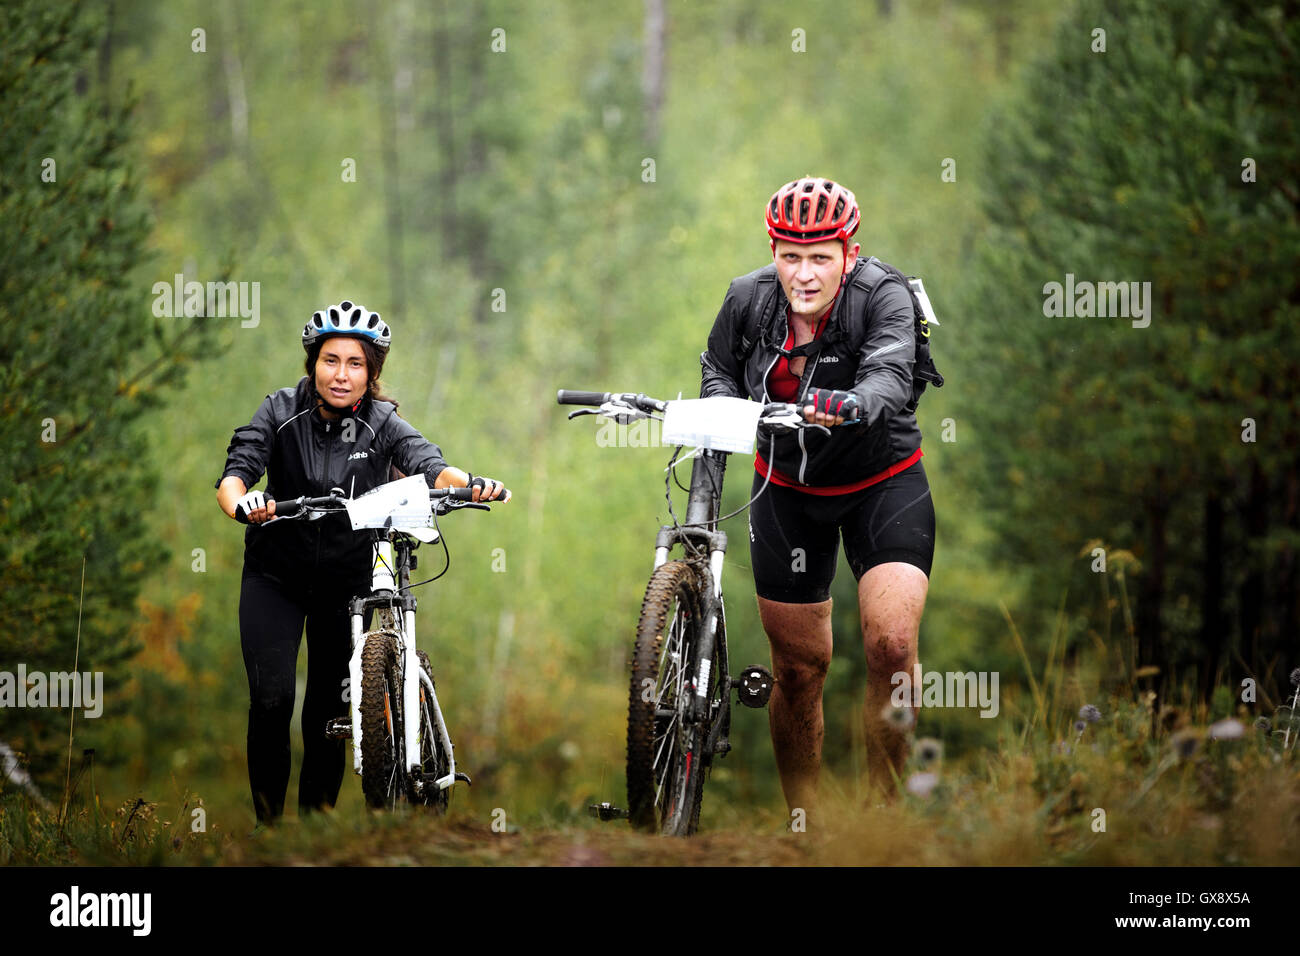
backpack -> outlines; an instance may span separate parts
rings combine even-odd
[[[896,276],[904,282],[913,303],[916,345],[913,369],[913,394],[909,409],[914,411],[928,383],[940,388],[945,383],[931,356],[930,345],[931,326],[939,326],[921,279],[904,275],[900,270],[872,256],[866,259],[864,268],[855,268],[849,284],[856,286],[865,293],[869,293],[880,278],[870,282],[866,277],[867,270],[873,265],[886,274]],[[766,336],[775,318],[773,303],[777,277],[774,269],[769,271],[765,269],[760,271],[754,283],[746,316],[746,323],[734,354],[738,365],[743,365],[759,341]],[[851,349],[857,351],[867,331],[864,325],[849,330]]]

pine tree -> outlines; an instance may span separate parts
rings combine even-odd
[[[1132,550],[1141,564],[1137,600],[1138,663],[1162,666],[1166,678],[1198,674],[1203,692],[1223,667],[1262,678],[1296,637],[1300,488],[1295,449],[1300,442],[1300,354],[1294,344],[1300,319],[1300,156],[1293,54],[1300,44],[1297,4],[1084,0],[1060,23],[1047,58],[1026,73],[1023,95],[996,116],[988,144],[994,170],[985,205],[992,223],[976,265],[968,306],[981,317],[980,380],[974,383],[981,489],[995,517],[1001,556],[1034,569],[1035,589],[1054,613],[1065,579],[1076,609],[1099,593],[1087,543]],[[1065,283],[1067,272],[1080,281],[1151,282],[1150,325],[1137,327],[1127,318],[1048,316],[1047,282]],[[1090,625],[1103,634],[1107,624],[1094,615]]]
[[[33,1],[7,4],[0,13],[0,135],[4,142],[0,216],[6,228],[0,253],[0,365],[4,376],[0,414],[0,562],[5,580],[0,596],[0,670],[15,674],[21,663],[29,673],[73,672],[104,672],[104,719],[124,709],[123,690],[135,644],[130,637],[141,580],[163,559],[163,549],[145,533],[155,475],[144,464],[150,444],[147,415],[195,358],[213,347],[201,320],[157,319],[151,312],[150,282],[139,271],[150,224],[128,148],[130,104],[113,107],[92,91],[97,41],[104,25],[80,4]],[[0,738],[27,755],[38,779],[60,769],[68,732],[68,709],[0,708]],[[77,639],[83,559],[85,563],[85,597]]]

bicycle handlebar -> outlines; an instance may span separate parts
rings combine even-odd
[[[597,406],[609,400],[610,393],[560,389],[557,393],[557,403],[563,405],[588,405]]]
[[[275,504],[275,514],[271,520],[296,518],[306,510],[323,509],[331,505],[337,506],[334,510],[344,510],[349,499],[337,493],[325,496],[313,497],[301,496],[294,499],[284,499],[277,501],[268,497],[268,504]],[[430,501],[445,500],[457,501],[475,504],[487,504],[473,502],[473,487],[451,487],[439,489],[429,489]]]
[[[557,404],[595,406],[601,410],[594,412],[575,412],[570,414],[570,418],[583,414],[598,414],[612,417],[623,415],[618,409],[635,410],[647,415],[653,412],[663,412],[669,401],[656,399],[641,393],[614,393],[560,389],[557,393]],[[803,419],[802,406],[794,403],[769,402],[765,405],[760,415],[759,425],[777,429],[818,428],[825,430],[826,426],[809,423]],[[617,417],[620,424],[624,421],[623,417]]]
[[[557,393],[557,404],[568,405],[601,406],[612,403],[631,407],[646,413],[655,412],[663,412],[667,404],[666,401],[653,398],[642,393],[606,393],[560,389]]]

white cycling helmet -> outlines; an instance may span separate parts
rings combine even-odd
[[[345,301],[337,305],[332,305],[323,310],[314,313],[302,332],[302,343],[305,351],[309,351],[314,343],[327,336],[340,335],[367,339],[384,352],[391,346],[391,331],[388,325],[382,321],[380,315],[350,301]]]

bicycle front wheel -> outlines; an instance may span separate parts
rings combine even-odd
[[[393,809],[403,793],[400,783],[403,776],[402,683],[396,643],[392,636],[385,634],[371,634],[366,637],[361,659],[361,699],[360,703],[362,766],[362,788],[368,807]]]
[[[671,835],[688,835],[696,829],[704,774],[709,762],[701,755],[708,722],[694,723],[687,716],[701,632],[703,599],[695,570],[683,561],[662,564],[651,577],[642,606],[634,652],[629,701],[627,772],[629,819],[635,827]]]

